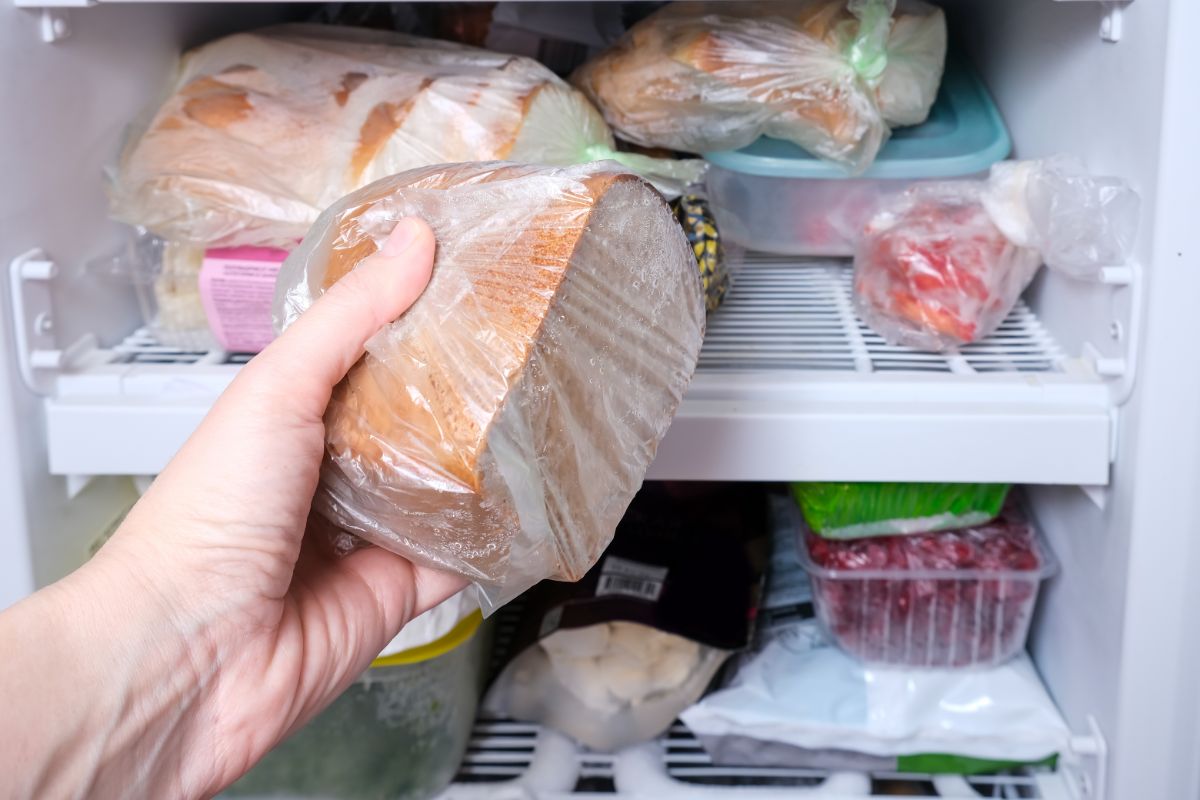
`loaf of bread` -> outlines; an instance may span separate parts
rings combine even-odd
[[[412,168],[443,163],[502,159],[561,165],[598,160],[614,153],[612,134],[594,107],[580,94],[536,61],[439,41],[359,29],[301,25],[228,36],[185,54],[173,89],[140,136],[132,137],[122,157],[112,191],[113,213],[120,220],[145,227],[165,239],[208,246],[294,246],[323,209],[347,193],[380,178]]]
[[[599,106],[608,122],[621,136],[642,145],[696,152],[736,149],[748,145],[762,134],[795,142],[808,151],[858,172],[870,165],[889,133],[888,122],[911,124],[924,120],[936,94],[945,54],[945,24],[940,10],[922,3],[909,3],[893,22],[888,0],[801,0],[768,2],[683,2],[671,4],[632,28],[615,46],[580,68],[571,79]],[[887,52],[893,31],[904,58],[889,77]]]
[[[456,571],[475,581],[493,606],[545,578],[578,580],[601,554],[641,482],[692,375],[703,335],[705,311],[694,255],[663,198],[641,179],[596,165],[560,169],[492,163],[449,165],[415,170],[379,181],[332,205],[284,265],[275,296],[277,327],[287,327],[318,295],[373,252],[399,218],[418,214],[432,225],[439,245],[431,284],[413,307],[371,341],[365,354],[335,391],[326,416],[327,458],[315,507],[335,524],[416,561]]]

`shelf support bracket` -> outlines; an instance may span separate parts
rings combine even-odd
[[[87,334],[65,348],[58,345],[52,296],[52,283],[59,273],[58,265],[41,250],[35,248],[16,257],[10,262],[9,273],[14,337],[20,374],[24,383],[31,392],[44,396],[53,395],[57,377],[68,365],[76,361],[80,354],[94,348],[97,343],[93,335]]]

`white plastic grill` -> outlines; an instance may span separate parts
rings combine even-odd
[[[723,306],[711,315],[698,368],[708,371],[810,370],[872,372],[893,371],[958,373],[1011,372],[1060,372],[1064,355],[1028,307],[1021,301],[992,337],[963,348],[960,353],[935,354],[889,345],[854,315],[852,303],[852,270],[847,259],[808,259],[752,254],[744,258]]]
[[[660,738],[666,774],[680,782],[717,786],[817,787],[829,778],[830,773],[824,770],[799,768],[715,766],[689,730],[681,724],[676,724]],[[457,779],[458,783],[491,783],[519,779],[533,763],[538,743],[538,725],[485,719],[477,721]],[[873,797],[901,794],[918,797],[1043,798],[1033,774],[1026,770],[998,774],[962,777],[883,772],[872,773]],[[579,766],[577,792],[618,794],[612,786],[614,755],[578,750]]]
[[[848,259],[810,259],[752,254],[744,257],[725,302],[710,318],[698,369],[710,372],[747,371],[818,371],[909,372],[969,374],[995,372],[1061,372],[1064,354],[1028,307],[1020,302],[994,335],[981,342],[963,348],[960,353],[934,354],[889,345],[857,318],[852,309],[852,272]],[[217,351],[207,352],[168,347],[157,340],[151,331],[143,327],[113,349],[123,362],[154,364],[244,364],[251,356]]]

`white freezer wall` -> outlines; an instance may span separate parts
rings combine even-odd
[[[1110,799],[1200,797],[1196,761],[1200,696],[1195,676],[1200,665],[1200,579],[1200,372],[1194,352],[1200,279],[1200,166],[1197,155],[1200,54],[1194,34],[1200,29],[1200,4],[1192,0],[1137,0],[1125,6],[1121,41],[1107,44],[1099,38],[1101,3],[1040,0],[970,1],[950,4],[961,24],[957,33],[982,71],[1011,131],[1018,158],[1073,151],[1095,171],[1128,177],[1143,195],[1143,215],[1136,256],[1148,278],[1137,379],[1129,403],[1120,411],[1116,459],[1103,511],[1073,487],[1042,487],[1031,491],[1038,520],[1064,567],[1044,596],[1030,649],[1049,687],[1077,731],[1088,714],[1096,718],[1110,746]],[[1029,302],[1067,350],[1076,353],[1082,340],[1105,341],[1107,298],[1052,276],[1043,276]]]
[[[63,270],[56,307],[72,309],[55,320],[66,340],[92,329],[111,340],[128,334],[139,319],[130,286],[83,280],[83,263],[116,248],[118,227],[107,220],[102,174],[113,162],[125,128],[161,90],[180,49],[230,30],[263,24],[291,12],[278,4],[225,6],[146,4],[71,9],[72,36],[53,45],[40,42],[38,12],[0,0],[0,108],[4,109],[0,135],[0,265],[35,246],[47,248]],[[103,478],[69,504],[64,479],[49,476],[41,403],[21,383],[15,361],[6,279],[0,282],[4,311],[0,313],[0,348],[4,361],[0,371],[0,609],[80,562],[89,543],[131,498],[129,481]]]

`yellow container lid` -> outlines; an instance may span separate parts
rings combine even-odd
[[[372,662],[371,668],[408,665],[430,660],[450,652],[471,638],[482,623],[482,611],[476,610],[460,620],[444,635],[432,641],[409,649],[379,657]]]

